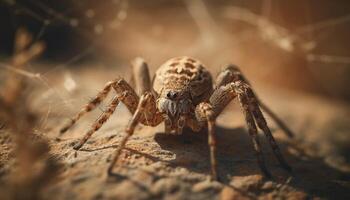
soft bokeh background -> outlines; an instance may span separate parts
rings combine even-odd
[[[79,66],[92,66],[84,63],[95,63],[107,68],[128,67],[130,59],[140,55],[148,61],[153,71],[166,60],[174,56],[189,55],[199,59],[207,65],[216,74],[225,63],[231,62],[240,66],[253,83],[262,83],[285,88],[321,94],[329,98],[349,101],[350,91],[347,86],[350,82],[350,52],[348,48],[350,41],[350,2],[345,0],[330,1],[326,0],[299,0],[295,1],[259,0],[210,0],[204,1],[154,0],[150,1],[138,0],[70,1],[66,0],[55,1],[49,0],[2,0],[0,10],[0,55],[5,58],[11,54],[14,32],[20,26],[24,26],[34,33],[35,39],[46,41],[47,47],[41,62],[48,62],[47,71],[54,66],[68,69]]]
[[[347,87],[350,83],[350,0],[308,0],[281,1],[273,0],[75,0],[0,0],[0,199],[116,199],[226,199],[338,199],[349,199],[350,181],[350,91]],[[295,138],[288,138],[267,113],[265,116],[276,140],[297,176],[292,177],[281,169],[274,158],[267,141],[261,133],[262,148],[269,168],[276,179],[267,181],[261,176],[242,114],[237,101],[233,101],[217,119],[219,173],[223,182],[208,182],[210,169],[206,131],[199,134],[186,131],[183,135],[175,136],[163,133],[163,123],[156,127],[137,126],[135,131],[115,168],[116,176],[106,176],[106,169],[131,115],[122,103],[105,125],[92,136],[81,151],[73,151],[72,147],[108,106],[107,99],[94,111],[84,116],[73,128],[63,135],[59,135],[59,129],[87,102],[95,96],[105,83],[120,75],[129,81],[131,76],[130,60],[138,56],[144,57],[148,62],[152,73],[169,58],[183,55],[195,57],[202,61],[215,76],[226,63],[234,63],[240,67],[263,102],[275,112],[295,134]],[[28,45],[32,35],[34,45]]]

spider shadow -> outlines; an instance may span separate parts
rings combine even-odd
[[[247,132],[242,128],[229,129],[218,126],[216,127],[217,139],[217,153],[216,157],[218,162],[218,173],[221,181],[227,182],[229,180],[222,178],[228,175],[232,175],[245,176],[260,173],[256,160],[251,142]],[[184,167],[192,171],[209,175],[210,173],[210,162],[207,130],[202,130],[199,132],[194,132],[189,129],[185,129],[182,135],[176,135],[161,133],[155,133],[155,141],[160,145],[162,149],[173,152],[176,156],[176,158],[168,162],[174,167],[179,166]],[[237,168],[242,164],[248,164],[250,167],[243,170]]]
[[[330,167],[324,162],[322,158],[318,158],[307,156],[299,146],[292,146],[287,140],[276,140],[281,149],[282,153],[293,169],[295,176],[288,185],[306,192],[311,196],[319,196],[328,199],[350,199],[349,188],[345,184],[350,182],[350,176],[336,169]],[[221,182],[225,184],[229,187],[234,187],[228,183],[233,179],[231,177],[257,175],[261,175],[259,167],[257,163],[250,137],[247,131],[243,128],[238,128],[230,129],[219,126],[216,127],[217,139],[217,150],[218,172]],[[172,135],[159,132],[155,134],[154,138],[163,150],[167,150],[175,154],[175,159],[166,161],[154,156],[129,148],[125,148],[133,154],[138,154],[155,162],[159,161],[165,162],[174,167],[183,167],[193,172],[210,175],[210,166],[209,149],[207,141],[207,130],[203,130],[197,133],[193,132],[189,129],[185,129],[183,135]],[[267,167],[277,183],[284,184],[291,176],[291,174],[282,169],[274,156],[264,134],[258,134],[260,139]],[[79,151],[85,151],[92,152],[117,147],[117,145],[111,145],[92,149],[82,149]],[[131,178],[121,175],[117,172],[111,176],[113,182]],[[291,153],[286,150],[291,148],[298,153]],[[144,190],[147,190],[141,185],[139,186]],[[240,189],[234,188],[237,192]]]
[[[130,152],[130,153],[139,155],[144,157],[152,161],[152,162],[156,162],[160,161],[165,162],[167,161],[163,161],[163,160],[151,155],[135,150],[131,148],[125,147],[124,149]],[[85,152],[92,152],[99,151],[107,149],[115,149],[119,146],[117,145],[107,145],[109,146],[105,146],[91,149],[92,148],[82,148],[78,151]],[[117,178],[120,175],[116,174],[115,174]],[[121,175],[120,178],[123,178]],[[112,175],[114,175],[113,173]]]
[[[349,188],[343,185],[335,183],[334,180],[345,181],[350,181],[350,176],[325,164],[322,158],[318,158],[306,156],[299,148],[291,146],[290,142],[283,140],[277,140],[283,155],[292,167],[294,176],[288,184],[293,187],[298,188],[313,196],[315,195],[329,199],[350,199],[350,194],[347,192]],[[232,176],[245,176],[261,174],[255,155],[250,137],[246,130],[242,128],[238,128],[230,129],[219,126],[216,127],[217,139],[217,154],[218,174],[222,182],[228,185]],[[156,133],[155,140],[163,149],[173,152],[177,157],[169,162],[173,167],[184,167],[191,171],[208,175],[210,174],[210,164],[209,149],[207,141],[207,129],[196,133],[186,129],[182,135],[173,135],[161,133]],[[266,163],[268,169],[274,178],[273,180],[279,183],[284,184],[292,175],[288,172],[282,169],[271,150],[270,146],[265,136],[259,134]],[[293,149],[295,153],[290,153],[287,149]]]

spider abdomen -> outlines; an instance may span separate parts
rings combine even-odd
[[[199,103],[208,99],[213,90],[211,74],[209,72],[200,61],[189,57],[177,57],[171,59],[167,61],[157,70],[154,78],[153,87],[154,91],[159,95],[163,89],[170,90],[184,90],[189,89],[192,99],[192,100],[195,105]]]

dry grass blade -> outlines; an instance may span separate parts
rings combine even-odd
[[[32,35],[22,28],[17,31],[15,38],[14,56],[10,65],[3,65],[3,67],[8,69],[7,79],[1,93],[0,104],[2,112],[1,120],[6,123],[1,125],[2,128],[6,126],[6,133],[10,133],[12,142],[14,143],[14,153],[16,157],[17,165],[15,165],[12,175],[10,175],[10,181],[5,186],[2,192],[4,196],[10,199],[36,199],[40,198],[40,191],[55,175],[58,166],[56,161],[50,158],[49,151],[49,145],[45,140],[39,139],[33,133],[38,120],[37,114],[30,108],[27,87],[30,84],[23,78],[26,76],[40,79],[40,75],[30,73],[24,70],[27,64],[43,52],[45,46],[43,42],[32,42]]]

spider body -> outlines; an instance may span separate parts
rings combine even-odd
[[[151,81],[147,64],[143,59],[139,58],[135,59],[133,63],[133,77],[136,88],[134,89],[122,78],[118,78],[113,81],[108,82],[95,98],[88,103],[68,124],[61,129],[61,133],[65,132],[77,122],[85,113],[89,112],[98,106],[106,97],[109,92],[113,89],[116,93],[109,106],[82,139],[73,148],[78,151],[86,142],[108,119],[113,113],[120,102],[124,103],[133,116],[125,130],[125,135],[120,142],[108,171],[110,175],[114,165],[138,123],[148,126],[156,126],[164,121],[166,133],[181,134],[186,125],[196,132],[206,127],[208,128],[208,142],[210,149],[211,175],[213,179],[217,179],[216,164],[216,144],[215,121],[218,116],[232,99],[238,99],[242,109],[257,157],[258,164],[261,170],[267,177],[271,176],[270,172],[267,170],[260,145],[257,135],[257,128],[261,129],[267,138],[274,153],[279,162],[286,170],[291,171],[291,169],[283,157],[275,140],[260,109],[263,108],[287,134],[291,135],[290,131],[275,114],[270,111],[257,97],[254,93],[250,85],[239,69],[233,65],[229,65],[221,71],[214,82],[211,75],[199,61],[195,59],[187,57],[178,57],[169,60],[159,67]]]
[[[165,123],[166,132],[173,132],[179,134],[181,134],[186,122],[186,119],[193,116],[196,106],[201,102],[207,102],[213,90],[211,75],[199,61],[188,57],[178,57],[169,60],[162,65],[156,72],[153,81],[153,88],[156,96],[158,97],[157,102],[157,108],[162,113]]]

